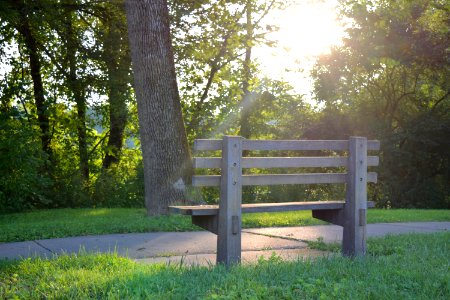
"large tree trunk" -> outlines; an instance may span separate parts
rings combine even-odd
[[[134,77],[134,84],[138,107],[141,143],[144,164],[145,198],[148,215],[164,214],[168,212],[167,205],[177,202],[184,202],[184,185],[191,169],[190,158],[185,130],[182,118],[180,99],[176,79],[172,46],[170,37],[168,8],[166,0],[126,0],[126,7],[129,36]]]

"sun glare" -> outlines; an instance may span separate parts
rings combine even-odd
[[[307,76],[300,80],[300,73],[295,71],[303,70],[305,75],[311,68],[317,56],[321,54],[329,52],[333,45],[339,45],[344,34],[344,30],[337,18],[337,13],[336,9],[337,1],[322,1],[318,0],[312,1],[304,0],[306,1],[299,1],[282,11],[276,11],[269,16],[268,23],[279,27],[279,31],[269,34],[268,38],[277,42],[276,47],[255,49],[257,58],[261,65],[263,72],[272,78],[288,80],[298,91],[307,92]]]
[[[280,18],[280,30],[274,34],[274,38],[280,43],[287,52],[291,52],[294,56],[305,57],[318,55],[329,50],[331,45],[338,43],[341,37],[341,32],[339,24],[335,21],[336,15],[332,10],[322,8],[323,4],[317,5],[295,5],[283,14]]]

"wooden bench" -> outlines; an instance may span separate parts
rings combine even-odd
[[[368,166],[378,166],[378,156],[367,156],[367,150],[379,150],[380,145],[379,141],[368,141],[363,137],[352,137],[348,140],[247,140],[237,136],[224,136],[222,140],[195,140],[194,151],[208,151],[221,150],[222,157],[197,157],[193,160],[194,168],[221,169],[221,175],[193,175],[193,186],[220,186],[219,205],[179,206],[169,206],[171,212],[192,216],[192,223],[218,235],[217,244],[217,263],[228,265],[241,262],[241,214],[246,213],[311,210],[314,217],[343,227],[342,253],[347,256],[364,255],[366,250],[366,211],[368,207],[373,207],[373,203],[367,201],[367,182],[377,182],[377,174],[366,170]],[[346,201],[294,202],[250,204],[242,204],[242,186],[301,184],[326,184],[330,183],[346,183]],[[308,151],[346,151],[349,156],[295,157],[242,157],[242,152],[255,150]],[[314,167],[326,168],[333,167],[345,167],[348,173],[319,173],[285,174],[243,175],[242,168],[310,168]]]

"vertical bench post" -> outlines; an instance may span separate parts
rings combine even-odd
[[[348,174],[346,190],[346,201],[344,209],[344,215],[343,238],[342,251],[343,255],[348,256],[364,255],[366,251],[366,223],[367,201],[367,140],[363,137],[350,137],[349,141]]]
[[[221,178],[220,195],[218,228],[217,247],[217,264],[222,263],[228,266],[232,264],[240,263],[241,259],[241,213],[242,191],[242,167],[241,163],[242,151],[242,137],[236,136],[224,136],[222,143],[222,155]]]

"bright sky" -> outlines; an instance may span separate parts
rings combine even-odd
[[[279,31],[269,35],[267,38],[278,41],[278,46],[271,48],[265,46],[255,47],[254,52],[254,57],[259,61],[262,72],[269,77],[275,79],[282,79],[288,81],[295,89],[298,93],[305,94],[307,99],[309,98],[312,90],[312,83],[309,77],[309,73],[317,56],[328,51],[332,45],[336,45],[340,43],[344,34],[344,29],[339,23],[336,8],[337,4],[337,0],[297,0],[295,4],[282,11],[276,11],[267,16],[267,23],[279,26]]]

